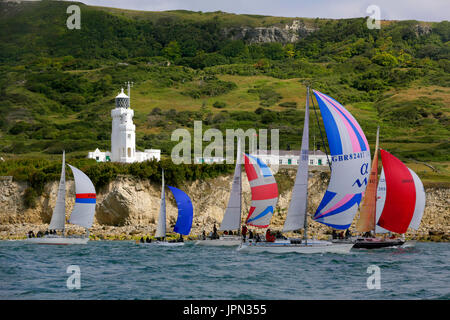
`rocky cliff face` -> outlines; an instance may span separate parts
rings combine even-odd
[[[266,27],[257,27],[253,28],[244,26],[235,28],[224,29],[225,35],[233,40],[243,40],[248,43],[261,43],[272,42],[291,43],[295,42],[317,29],[307,26],[306,26],[304,22],[300,20],[295,20],[290,24]]]
[[[286,24],[281,24],[265,27],[250,27],[244,26],[227,28],[223,30],[227,37],[233,40],[242,40],[249,44],[256,43],[279,42],[284,44],[289,43],[293,43],[305,37],[309,34],[319,29],[311,25],[307,25],[303,20],[294,20],[290,23]],[[410,26],[412,32],[418,37],[429,34],[432,29],[430,25],[418,23],[414,25]]]
[[[140,181],[127,176],[121,176],[97,193],[97,209],[91,234],[100,238],[117,235],[154,235],[159,214],[161,189],[158,184],[147,181]],[[44,231],[51,218],[57,195],[58,182],[47,183],[42,196],[37,199],[35,208],[25,208],[23,197],[27,184],[22,182],[15,182],[8,178],[1,178],[0,183],[0,238],[10,238],[23,237],[29,230],[39,228]],[[189,182],[179,187],[191,196],[194,208],[193,228],[190,234],[200,234],[203,230],[210,232],[215,222],[219,227],[228,201],[232,180],[232,174],[204,181]],[[447,237],[450,233],[450,189],[427,189],[427,203],[420,229],[412,234],[424,236],[433,235],[443,235]],[[278,179],[280,195],[276,211],[271,222],[272,230],[282,229],[291,197],[296,170],[283,170]],[[310,215],[317,208],[328,185],[328,174],[321,172],[311,172],[309,182],[309,197],[308,206]],[[172,230],[177,218],[177,208],[172,194],[166,190],[167,206],[167,224],[168,232]],[[309,219],[309,233],[319,238],[328,237],[329,228]],[[244,173],[243,182],[243,220],[250,206],[251,197],[249,184]],[[68,217],[73,207],[75,190],[73,181],[67,181],[66,210]],[[69,225],[68,231],[76,232],[76,228]],[[355,225],[355,218],[352,230]]]

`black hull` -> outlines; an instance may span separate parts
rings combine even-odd
[[[403,245],[406,241],[398,240],[384,240],[380,241],[356,241],[353,247],[351,248],[359,249],[357,248],[366,249],[374,249],[390,247]]]
[[[340,239],[338,240],[334,239],[330,241],[333,243],[340,244],[346,244],[355,243],[355,241],[351,240],[340,240]]]

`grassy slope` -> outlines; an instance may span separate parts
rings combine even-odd
[[[154,134],[164,131],[163,127],[155,127],[150,125],[152,118],[149,114],[153,108],[157,107],[163,110],[176,109],[177,111],[188,110],[192,111],[199,110],[205,102],[207,110],[215,114],[220,112],[224,109],[216,109],[211,105],[216,101],[223,101],[227,103],[226,111],[253,111],[262,106],[258,98],[255,94],[247,92],[249,89],[262,85],[271,87],[283,97],[278,103],[270,108],[271,110],[282,111],[287,110],[277,104],[284,102],[297,102],[297,110],[303,110],[306,97],[306,91],[299,78],[289,79],[278,79],[266,76],[249,76],[219,75],[219,79],[236,83],[238,88],[228,93],[214,97],[206,97],[202,99],[194,99],[182,93],[195,85],[197,80],[169,87],[160,87],[153,78],[136,84],[132,89],[132,106],[135,111],[135,123],[137,127],[137,135]],[[416,142],[414,130],[423,135],[422,128],[409,128],[395,127],[387,123],[380,122],[374,102],[358,102],[346,106],[350,112],[354,115],[364,129],[370,144],[374,144],[376,126],[381,124],[381,147],[394,153],[401,151],[432,149],[438,147],[439,143]],[[442,102],[445,106],[450,105],[450,89],[436,86],[424,87],[415,86],[410,88],[395,91],[386,101],[393,102],[413,100],[425,96],[432,96]],[[439,172],[435,172],[425,165],[404,159],[427,183],[436,182],[450,182],[450,171],[448,162],[426,162],[439,170]],[[46,118],[53,123],[65,124],[76,120],[76,115],[53,114]],[[394,138],[384,142],[383,130],[387,130],[390,137],[397,137],[403,142],[396,142]],[[45,104],[46,99],[37,94],[31,94],[34,100]],[[52,157],[33,152],[20,156],[45,157]],[[112,92],[110,96],[105,98],[103,103],[107,105],[114,97],[116,93]],[[108,109],[104,109],[102,116],[106,121],[110,121]],[[18,112],[14,115],[23,119],[26,111]],[[19,86],[11,90],[18,92],[25,90]],[[6,140],[17,139],[17,136],[5,136]],[[450,109],[446,106],[443,111],[448,114]],[[85,73],[95,73],[99,70],[85,71]],[[316,132],[318,141],[320,135]],[[74,155],[83,153],[78,151]],[[410,141],[406,144],[405,139]]]
[[[269,109],[279,111],[288,110],[277,104],[284,102],[297,102],[297,110],[303,110],[306,91],[299,78],[279,79],[261,75],[253,76],[218,75],[219,80],[234,82],[238,88],[222,95],[197,99],[192,98],[182,93],[198,85],[198,79],[169,86],[159,86],[157,78],[149,76],[137,81],[132,90],[132,106],[135,111],[135,122],[137,126],[137,135],[141,137],[146,134],[154,134],[162,132],[166,128],[153,126],[149,113],[156,107],[165,110],[174,109],[178,111],[187,110],[196,111],[205,105],[207,110],[215,114],[224,110],[211,107],[215,101],[222,101],[227,103],[226,111],[253,111],[262,106],[256,94],[247,92],[256,86],[264,86],[272,88],[282,95],[282,99]],[[442,140],[448,140],[448,129],[433,129],[433,125],[404,127],[388,122],[380,121],[380,106],[417,100],[424,97],[433,99],[443,105],[439,110],[448,116],[450,112],[450,88],[435,86],[425,86],[415,82],[411,87],[391,90],[381,102],[360,102],[346,105],[362,126],[370,143],[373,144],[377,124],[381,126],[381,146],[395,154],[405,151],[434,149],[440,147]],[[293,18],[227,14],[220,12],[208,13],[190,12],[186,11],[148,12],[96,7],[91,7],[109,12],[115,15],[132,19],[143,19],[155,22],[162,18],[166,18],[193,21],[203,21],[217,18],[231,26],[240,25],[256,27],[292,22]],[[26,90],[19,82],[7,88],[9,94],[18,94],[32,102],[16,105],[8,115],[12,119],[31,119],[37,109],[48,109],[52,102],[43,95]],[[426,166],[403,157],[402,159],[427,182],[450,183],[450,175],[449,162],[427,162],[438,169],[437,173]],[[110,95],[92,105],[92,110],[106,122],[110,122],[109,110],[113,107],[111,101],[117,93],[112,91]],[[65,124],[78,121],[76,113],[49,113],[40,115],[52,123]],[[92,70],[65,71],[69,73],[80,74],[89,79],[97,79],[102,77],[103,66]],[[19,156],[59,158],[59,155],[45,155],[38,152],[29,152]],[[0,131],[0,138],[6,143],[22,138],[19,136],[12,136]],[[431,135],[437,137],[436,142],[426,142],[424,138]],[[314,19],[301,19],[306,25],[315,23]],[[85,151],[76,151],[73,155],[83,155]],[[324,23],[326,19],[320,19],[317,23]],[[6,157],[16,157],[9,153]],[[120,76],[127,74],[125,69]]]
[[[203,22],[218,19],[225,23],[226,26],[232,27],[236,26],[263,27],[272,26],[278,24],[283,24],[290,23],[294,20],[301,20],[307,25],[312,25],[315,19],[310,18],[288,17],[281,17],[258,15],[228,13],[219,11],[213,12],[196,12],[184,10],[154,11],[147,11],[131,10],[103,7],[92,7],[122,17],[140,20],[146,20],[156,22],[161,19],[169,19],[196,22]],[[317,21],[321,24],[329,19],[318,19]]]
[[[236,76],[224,75],[219,79],[236,82],[239,88],[227,94],[202,100],[189,98],[180,93],[181,88],[176,89],[168,88],[161,90],[152,87],[151,82],[136,86],[133,92],[133,104],[137,113],[149,113],[155,106],[165,110],[172,108],[179,110],[198,110],[205,100],[209,110],[214,113],[218,113],[222,109],[216,109],[211,105],[216,101],[226,101],[229,105],[226,109],[231,112],[240,110],[253,111],[260,107],[259,100],[246,91],[256,85],[263,84],[276,88],[276,91],[282,94],[283,98],[280,102],[290,101],[297,102],[298,109],[304,110],[304,105],[306,98],[306,88],[296,79],[290,79],[282,80],[264,76]],[[393,128],[387,123],[381,123],[378,117],[378,113],[373,103],[365,102],[346,105],[347,109],[355,116],[365,131],[369,144],[373,147],[375,138],[376,126],[381,125],[380,147],[394,153],[397,151],[432,149],[439,146],[439,143],[421,143],[413,141],[415,133],[408,128]],[[403,159],[411,169],[415,170],[423,179],[425,184],[430,185],[434,182],[450,184],[450,162],[436,162],[432,161],[427,163],[439,171],[434,171],[428,166],[416,162],[411,159]],[[450,88],[432,86],[430,87],[413,87],[398,91],[388,100],[397,101],[406,101],[433,94],[434,98],[441,100],[446,106],[450,106]],[[410,138],[410,143],[392,141],[383,143],[383,127],[387,130],[396,130],[395,135],[400,139]],[[137,121],[137,130],[143,133],[156,133],[160,131],[156,128],[149,128],[143,122]],[[275,105],[271,110],[283,111],[287,109]],[[450,113],[450,107],[445,107],[443,112]],[[420,131],[421,127],[413,130]]]

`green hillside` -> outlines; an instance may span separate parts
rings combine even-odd
[[[44,1],[40,2],[0,3],[0,91],[2,98],[0,108],[0,155],[4,158],[59,158],[62,149],[66,149],[70,157],[82,158],[97,147],[109,151],[111,123],[110,112],[114,105],[114,98],[126,81],[133,81],[132,100],[139,148],[160,148],[166,157],[175,143],[170,141],[171,132],[177,128],[193,129],[193,120],[203,120],[203,128],[217,128],[225,132],[225,128],[280,128],[280,148],[299,149],[304,113],[305,93],[304,80],[312,83],[313,88],[332,96],[346,106],[359,122],[373,148],[377,125],[381,126],[381,146],[408,163],[428,182],[450,183],[450,72],[450,23],[446,21],[438,23],[411,21],[384,21],[380,30],[368,30],[365,19],[311,19],[229,14],[222,12],[205,13],[184,11],[150,12],[93,7],[78,3],[81,8],[81,30],[69,30],[66,26],[68,2]],[[300,40],[293,42],[256,42],[251,39],[232,40],[232,36],[243,28],[277,27],[281,29],[295,21],[314,31],[303,34]],[[316,141],[320,141],[317,124],[313,122]]]

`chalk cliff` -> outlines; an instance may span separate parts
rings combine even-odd
[[[97,192],[97,205],[94,223],[91,234],[97,238],[126,238],[132,235],[154,235],[159,212],[161,188],[157,182],[141,181],[128,176],[118,176],[115,180]],[[22,237],[30,230],[45,230],[50,220],[57,196],[58,181],[46,184],[42,195],[37,199],[35,208],[26,208],[24,202],[24,193],[28,184],[24,182],[16,182],[9,178],[1,177],[0,182],[0,238],[15,238]],[[193,228],[190,235],[200,234],[203,230],[210,232],[215,222],[219,227],[228,201],[233,175],[225,175],[213,179],[189,182],[180,187],[191,197],[194,208]],[[427,200],[424,216],[419,230],[407,234],[421,239],[450,240],[450,188],[426,188]],[[273,230],[281,229],[285,219],[295,177],[296,170],[281,170],[277,177],[280,193],[278,204],[270,225]],[[328,174],[323,172],[311,172],[309,182],[309,196],[308,207],[310,215],[318,207],[328,184]],[[167,206],[167,232],[171,231],[176,221],[177,213],[176,204],[170,191],[166,190]],[[319,238],[326,238],[330,232],[329,228],[309,219],[309,233]],[[244,172],[243,181],[243,221],[245,218],[251,201],[250,188]],[[66,211],[68,218],[74,203],[74,181],[67,181]],[[68,232],[77,232],[77,228],[68,225]],[[354,230],[356,219],[350,229]]]
[[[265,43],[270,42],[293,43],[313,32],[318,29],[311,26],[307,26],[302,20],[293,20],[291,24],[268,26],[270,27],[250,27],[242,26],[223,29],[226,36],[233,40],[243,40],[248,43]]]

